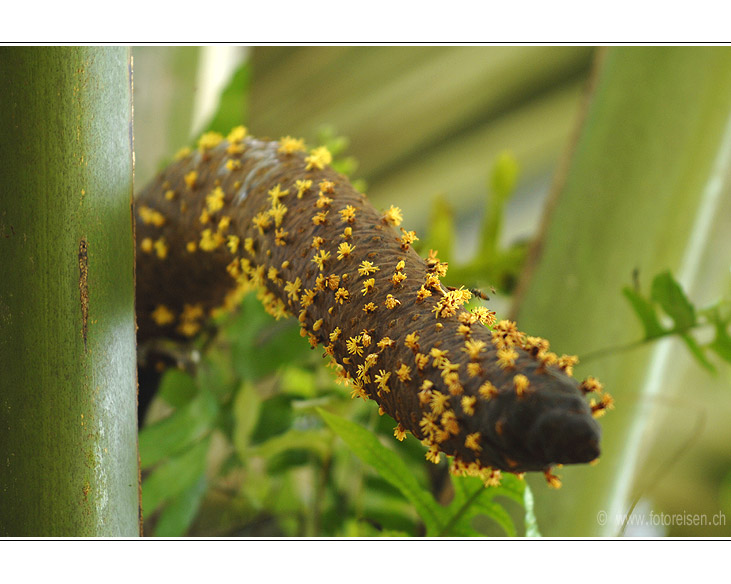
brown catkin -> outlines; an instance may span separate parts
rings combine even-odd
[[[449,290],[438,281],[447,269],[433,254],[425,261],[411,247],[416,235],[399,228],[402,214],[394,207],[380,213],[341,175],[329,168],[330,155],[323,147],[306,154],[301,142],[288,137],[276,142],[246,138],[244,128],[237,128],[225,139],[212,133],[203,136],[197,150],[183,154],[140,193],[137,202],[137,304],[140,341],[159,336],[188,337],[196,334],[207,316],[220,307],[233,307],[242,293],[255,286],[267,310],[277,318],[293,314],[313,347],[321,344],[338,365],[338,376],[348,381],[354,396],[373,399],[398,422],[394,433],[400,440],[408,430],[429,447],[427,458],[437,463],[440,451],[454,457],[453,472],[481,476],[489,485],[499,480],[499,471],[544,471],[552,484],[559,484],[550,471],[551,465],[592,461],[598,457],[600,430],[593,418],[612,405],[608,394],[589,407],[583,394],[602,390],[593,377],[580,384],[570,376],[576,358],[551,354],[545,340],[524,335],[509,321],[494,322],[494,314],[483,308],[468,313],[462,306],[470,297],[468,290]]]

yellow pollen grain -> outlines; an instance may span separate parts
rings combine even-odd
[[[361,291],[364,296],[372,292],[373,292],[374,287],[375,283],[375,279],[374,278],[370,278],[364,281],[363,282],[363,287]]]
[[[340,210],[339,213],[341,217],[341,222],[354,223],[356,214],[356,209],[351,205],[347,205],[344,209]],[[351,231],[352,234],[352,228]]]
[[[347,257],[352,253],[355,248],[356,247],[346,242],[341,242],[338,247],[337,256],[338,260],[342,260]]]
[[[211,213],[218,211],[223,208],[224,204],[224,199],[225,195],[223,191],[220,187],[216,187],[213,191],[206,196],[207,209]]]
[[[189,147],[183,147],[175,153],[174,158],[173,156],[174,161],[178,161],[181,160],[186,157],[191,153],[191,148]]]
[[[463,396],[461,399],[461,406],[464,413],[470,416],[474,415],[475,411],[476,396]]]
[[[513,378],[513,382],[516,394],[521,397],[528,388],[530,384],[529,379],[525,375],[521,374],[516,374]]]
[[[305,158],[306,165],[305,169],[309,171],[314,169],[319,170],[325,169],[323,168],[332,162],[332,155],[325,146],[321,146],[310,151],[310,155]]]
[[[298,300],[300,288],[302,283],[300,278],[298,276],[293,283],[288,281],[285,286],[285,291],[290,299],[294,300],[294,301]]]
[[[400,381],[405,383],[411,380],[411,368],[403,362],[396,372],[396,374]]]
[[[257,228],[260,234],[263,235],[266,229],[268,229],[271,225],[271,223],[268,212],[261,212],[254,216],[252,220],[253,225]]]
[[[198,171],[193,170],[184,175],[184,181],[187,187],[192,190],[196,187],[196,183],[198,178]]]
[[[479,442],[481,436],[479,432],[474,432],[476,433],[468,434],[465,440],[465,447],[466,447],[475,452],[478,453],[482,450],[482,448]]]
[[[241,142],[246,137],[247,133],[247,129],[244,125],[240,125],[233,128],[226,137],[227,141],[233,144]]]
[[[159,304],[151,314],[151,316],[155,323],[159,326],[164,326],[170,324],[175,321],[175,315],[169,308],[162,304]]]
[[[478,391],[479,395],[485,399],[489,399],[498,394],[498,390],[490,381],[486,381],[479,387]]]
[[[312,223],[315,225],[322,225],[326,223],[327,221],[327,216],[329,212],[330,211],[324,210],[326,211],[321,211],[315,214],[312,218]]]
[[[300,199],[303,197],[304,193],[310,189],[312,185],[312,180],[307,179],[305,180],[298,179],[295,183],[295,188],[297,192],[297,198]]]
[[[219,222],[218,227],[219,231],[223,232],[224,231],[225,231],[229,228],[231,220],[231,216],[222,216]]]
[[[227,240],[226,245],[231,253],[235,253],[239,248],[239,235],[229,235]]]
[[[138,211],[140,217],[145,224],[151,224],[157,227],[160,227],[165,224],[165,218],[160,212],[153,209],[147,206],[141,206]]]
[[[154,242],[154,246],[156,254],[159,259],[166,259],[168,252],[168,246],[164,238],[160,238]]]
[[[223,140],[223,136],[217,132],[206,132],[199,138],[198,145],[198,149],[202,152],[213,148],[219,144]]]
[[[406,335],[404,343],[406,347],[411,349],[415,351],[419,351],[419,346],[418,342],[419,338],[419,334],[415,331]]]
[[[289,195],[289,190],[282,190],[280,184],[277,184],[276,186],[268,191],[268,195],[271,200],[273,206],[279,203],[281,198],[285,196]]]
[[[331,181],[327,180],[322,180],[319,184],[319,189],[321,193],[330,194],[334,193],[334,189],[335,183]]]
[[[335,301],[340,304],[343,304],[344,302],[349,300],[349,291],[343,288],[338,288],[338,289],[335,293]]]
[[[377,383],[380,390],[386,393],[390,393],[390,389],[387,384],[388,380],[392,374],[383,370],[379,370],[378,374],[374,378],[375,382]]]
[[[223,235],[219,232],[214,232],[210,229],[206,229],[201,232],[201,238],[198,244],[201,250],[209,252],[214,250],[224,243]]]
[[[384,213],[383,218],[387,224],[398,227],[400,225],[403,219],[402,212],[400,208],[391,205],[389,209]]]
[[[384,305],[390,310],[395,308],[402,303],[391,294],[388,294],[384,302]]]
[[[288,135],[284,137],[280,138],[278,152],[280,153],[289,155],[300,151],[306,151],[304,139],[300,138],[294,138]]]
[[[365,260],[361,262],[359,269],[358,270],[360,276],[366,276],[376,272],[380,270],[380,267],[374,266],[372,262]]]

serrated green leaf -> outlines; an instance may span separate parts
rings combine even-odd
[[[505,496],[523,505],[523,501],[525,482],[513,475],[507,473],[502,477],[500,486],[494,487],[485,487],[480,479],[475,478],[461,477],[452,479],[455,495],[452,501],[447,508],[448,530],[441,535],[450,536],[474,536],[480,534],[473,529],[471,525],[476,516],[483,515],[492,519],[505,531],[508,536],[515,536],[517,532],[512,519],[503,506],[493,499],[499,496]]]
[[[487,500],[477,502],[473,516],[480,514],[488,517],[497,523],[505,532],[508,537],[514,537],[518,534],[515,525],[510,515],[504,507],[498,502]]]
[[[674,279],[668,270],[657,275],[653,280],[651,290],[651,298],[660,305],[665,312],[672,318],[675,324],[675,329],[680,332],[686,331],[696,323],[695,310],[693,305],[691,304],[680,286]]]
[[[407,466],[395,453],[381,444],[376,435],[356,424],[345,419],[318,408],[318,412],[326,423],[347,445],[360,459],[370,465],[387,481],[395,487],[411,502],[427,528],[427,536],[437,535],[444,521],[443,510],[428,491],[420,485]]]
[[[654,305],[631,287],[624,287],[622,291],[624,295],[630,303],[635,313],[643,325],[646,340],[652,339],[665,335],[666,331],[660,323]]]
[[[155,525],[154,532],[155,537],[183,537],[195,518],[201,502],[206,491],[207,483],[205,476],[201,476],[198,480],[184,491],[173,498],[169,502],[163,509]]]
[[[160,421],[145,427],[139,433],[139,450],[142,469],[149,468],[165,458],[176,454],[210,431],[218,411],[218,404],[211,394],[207,392],[202,392],[195,399],[166,418]]]
[[[251,74],[251,66],[249,62],[244,62],[233,74],[228,84],[220,95],[218,107],[206,130],[219,132],[226,135],[233,127],[247,123],[248,113],[248,102]]]
[[[161,380],[159,390],[159,394],[166,402],[174,407],[179,408],[190,402],[197,392],[197,387],[192,376],[178,369],[172,368],[166,371]]]
[[[179,456],[168,460],[153,470],[149,476],[142,483],[142,506],[145,514],[150,515],[164,503],[182,493],[198,481],[205,471],[206,456],[209,444],[209,439],[204,439],[194,445]]]

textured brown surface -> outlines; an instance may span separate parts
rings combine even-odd
[[[456,470],[478,475],[487,481],[497,477],[491,468],[511,471],[548,470],[553,464],[591,461],[598,456],[599,429],[582,394],[601,387],[591,381],[581,386],[570,375],[572,361],[550,354],[544,341],[527,337],[505,320],[493,331],[478,320],[494,325],[486,309],[477,317],[460,308],[467,295],[448,291],[434,278],[446,267],[433,258],[424,261],[403,239],[398,210],[379,212],[341,176],[329,168],[306,170],[309,160],[303,152],[280,152],[280,143],[244,138],[241,142],[232,135],[233,142],[212,140],[210,147],[197,150],[168,167],[140,196],[137,203],[137,305],[140,341],[157,336],[194,335],[204,315],[223,303],[227,293],[238,286],[256,286],[270,313],[295,315],[312,344],[320,344],[342,366],[339,375],[350,380],[354,393],[373,399],[398,422],[396,435],[408,430],[431,447],[427,458],[437,461],[439,451],[455,456]],[[298,198],[297,181],[311,180],[313,185]],[[275,225],[277,198],[284,212],[278,229]],[[379,270],[365,275],[362,262],[370,262]],[[351,251],[338,258],[341,243],[352,245]],[[270,222],[260,230],[254,223],[257,216]],[[321,268],[312,258],[329,253]],[[401,303],[390,309],[387,295],[391,295]],[[221,209],[214,194],[219,186],[223,197]],[[280,197],[268,195],[275,189],[290,192]],[[199,174],[193,185],[189,173],[194,170]],[[355,210],[354,218],[344,211],[349,205]],[[407,277],[394,283],[396,273]],[[327,212],[323,223],[316,214]],[[486,390],[486,380],[496,387]],[[373,277],[372,288],[364,283]]]

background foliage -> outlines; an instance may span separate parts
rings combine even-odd
[[[681,287],[671,275],[689,244],[681,234],[699,206],[694,196],[713,173],[713,161],[724,160],[723,127],[729,115],[729,52],[720,48],[696,55],[693,49],[624,49],[596,59],[595,49],[579,47],[358,47],[237,49],[233,48],[135,48],[136,175],[140,186],[182,145],[206,127],[223,131],[243,121],[258,136],[302,135],[310,144],[325,143],[335,152],[339,170],[360,181],[376,207],[402,206],[408,228],[417,230],[423,253],[433,248],[450,263],[447,284],[479,286],[491,297],[490,307],[507,317],[521,277],[519,325],[550,338],[559,352],[578,353],[588,364],[576,375],[597,374],[604,381],[613,380],[612,368],[634,372],[607,390],[621,397],[615,423],[605,423],[602,464],[565,469],[565,488],[549,491],[541,479],[530,483],[538,500],[534,517],[531,491],[509,476],[500,489],[484,490],[468,480],[450,481],[444,467],[425,463],[421,445],[411,437],[401,444],[392,438],[393,421],[379,417],[373,405],[352,400],[299,335],[294,322],[274,321],[248,296],[237,314],[220,319],[218,332],[200,340],[183,360],[185,367],[164,374],[158,400],[140,437],[147,532],[158,535],[537,535],[588,535],[621,533],[621,522],[597,523],[598,510],[628,512],[633,501],[656,512],[731,513],[731,457],[726,419],[731,410],[728,321],[729,213],[716,212],[702,247],[699,272]],[[592,258],[593,235],[571,225],[598,220],[608,240],[621,241],[628,222],[607,221],[603,210],[620,200],[637,207],[640,223],[657,226],[641,249],[676,249],[652,262],[637,262],[637,247],[615,245],[609,258]],[[659,337],[685,346],[676,360],[678,383],[693,392],[664,388],[665,401],[643,395],[644,379]],[[690,160],[663,189],[685,203],[672,205],[643,180],[675,158]],[[729,535],[727,526],[651,526],[628,534]],[[591,281],[590,329],[572,297],[571,277]],[[627,429],[643,419],[652,419],[628,461]],[[565,260],[586,249],[585,272],[577,276]],[[538,236],[546,249],[572,249],[568,255],[527,253]],[[728,209],[728,167],[721,167],[720,209]],[[613,171],[597,184],[590,181],[600,166],[592,151]],[[631,145],[608,146],[607,136],[632,136]],[[540,229],[545,208],[557,208],[545,221],[558,229]],[[623,337],[600,320],[623,323]],[[616,479],[629,467],[621,496]],[[572,188],[584,202],[565,203]],[[583,106],[591,88],[594,109]],[[654,78],[643,82],[643,71],[654,71]],[[648,472],[635,471],[640,458]],[[555,196],[546,199],[553,179]]]

